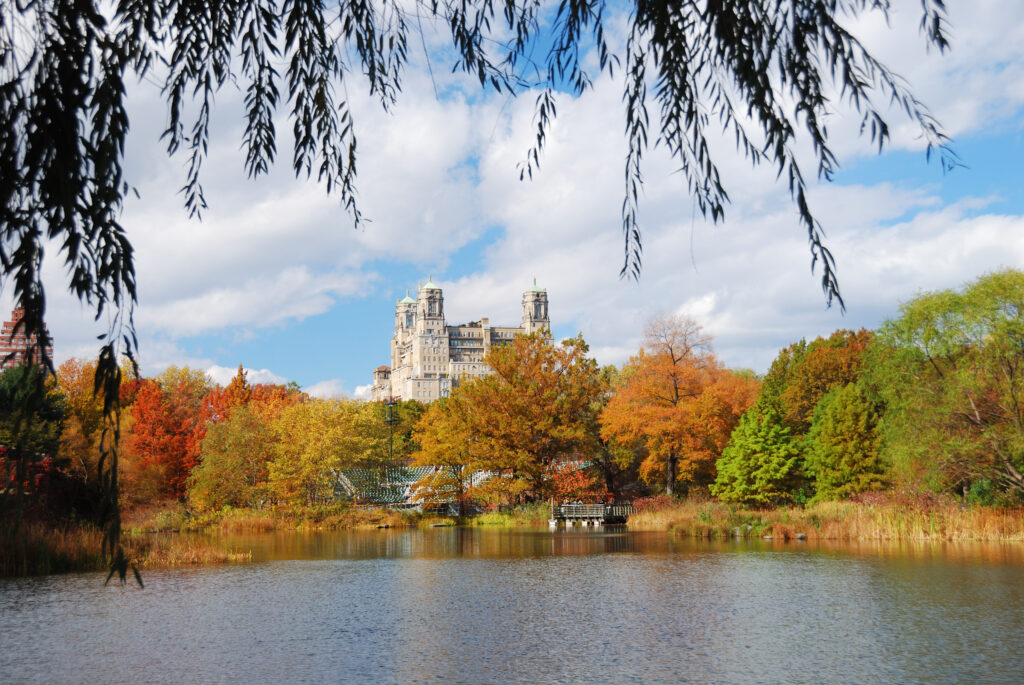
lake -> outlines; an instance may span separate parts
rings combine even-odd
[[[267,534],[223,539],[231,549],[253,550],[254,564],[144,572],[145,586],[103,586],[103,575],[83,574],[0,580],[0,681],[18,683],[194,682],[557,683],[642,681],[651,682],[773,683],[1021,682],[1024,664],[1024,545],[860,544],[832,545],[801,542],[673,540],[663,533],[628,532],[623,528],[555,530],[446,529]]]

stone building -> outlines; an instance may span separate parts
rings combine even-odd
[[[28,361],[28,348],[36,345],[37,339],[26,337],[23,325],[17,328],[16,335],[14,331],[24,316],[24,308],[16,307],[12,312],[10,321],[4,322],[0,333],[0,370],[18,366]],[[45,350],[48,358],[52,360],[52,340],[45,328]],[[37,347],[33,360],[37,363],[42,363],[42,358]]]
[[[394,335],[391,340],[390,366],[379,366],[374,372],[371,396],[374,401],[405,400],[431,401],[448,395],[451,389],[464,380],[485,375],[491,371],[484,359],[491,346],[510,342],[518,334],[527,334],[550,330],[547,292],[535,283],[522,295],[522,313],[520,326],[491,326],[488,317],[458,325],[448,325],[445,320],[443,290],[428,278],[427,284],[419,286],[415,300],[408,295],[396,303]]]

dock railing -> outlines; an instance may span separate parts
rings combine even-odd
[[[592,522],[597,521],[613,521],[624,522],[633,510],[631,504],[610,504],[565,503],[552,507],[552,520]]]

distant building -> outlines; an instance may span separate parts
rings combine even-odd
[[[28,354],[29,348],[37,345],[38,339],[34,337],[30,338],[25,335],[24,326],[18,326],[24,316],[24,308],[16,307],[12,312],[10,321],[5,321],[0,332],[0,370],[19,366],[29,361]],[[52,360],[52,339],[44,326],[45,338],[45,350],[48,358]],[[43,361],[38,346],[32,360],[40,365]]]
[[[405,400],[431,401],[448,395],[462,380],[488,375],[492,369],[483,361],[491,346],[510,342],[518,334],[527,334],[550,330],[547,292],[535,284],[523,293],[521,326],[491,326],[488,318],[459,325],[446,325],[442,290],[428,278],[427,284],[419,286],[417,298],[413,299],[408,294],[396,303],[394,335],[391,340],[391,366],[379,366],[374,371],[371,396],[374,401]]]

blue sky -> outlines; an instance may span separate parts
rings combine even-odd
[[[621,281],[620,212],[624,147],[620,79],[597,78],[594,89],[578,100],[563,95],[540,170],[531,183],[520,183],[516,166],[532,140],[532,94],[514,101],[480,96],[474,85],[434,63],[439,100],[421,58],[414,55],[401,101],[389,116],[367,99],[353,98],[359,140],[359,199],[370,222],[356,232],[341,207],[313,183],[292,179],[287,151],[269,176],[252,183],[244,178],[239,92],[220,92],[204,179],[210,208],[201,223],[186,218],[178,190],[184,179],[184,159],[168,159],[158,141],[165,114],[158,91],[144,82],[131,91],[132,132],[125,167],[142,196],[126,206],[124,222],[138,254],[139,299],[136,315],[143,371],[151,375],[171,365],[199,367],[223,382],[241,362],[255,380],[294,381],[320,396],[364,394],[375,366],[387,363],[395,300],[431,275],[444,289],[449,322],[458,323],[486,316],[495,324],[518,324],[520,295],[534,277],[548,292],[555,335],[583,334],[600,362],[621,364],[637,349],[645,321],[658,313],[693,315],[714,337],[716,350],[728,365],[764,371],[781,346],[843,328],[875,327],[922,290],[957,287],[989,270],[1024,266],[1024,4],[1016,0],[951,3],[952,52],[928,54],[917,30],[920,12],[916,3],[898,3],[890,27],[871,15],[852,28],[892,68],[904,76],[942,122],[965,166],[944,175],[937,163],[927,164],[915,132],[894,113],[892,145],[881,155],[856,134],[855,119],[838,107],[829,126],[843,166],[833,183],[815,185],[810,196],[836,258],[847,312],[826,308],[802,232],[785,189],[769,170],[753,170],[725,144],[716,149],[733,202],[724,222],[714,227],[697,218],[670,161],[656,152],[648,156],[641,216],[646,264],[640,282]],[[97,327],[89,312],[65,293],[60,264],[51,258],[46,265],[50,325],[57,359],[94,355]],[[427,45],[437,46],[442,37],[427,27]],[[278,130],[291,130],[283,116]]]

